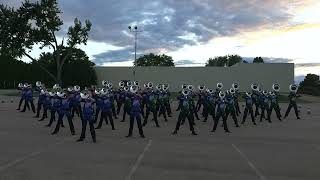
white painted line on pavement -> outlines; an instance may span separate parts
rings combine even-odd
[[[41,151],[36,151],[19,158],[12,161],[6,164],[2,165],[0,165],[0,172],[1,172],[9,168],[13,167],[18,164],[26,160],[34,157],[40,154],[51,147],[52,147],[62,144],[67,141],[67,139],[63,139],[65,140],[58,142],[54,144],[49,145]]]
[[[129,173],[125,178],[125,180],[131,180],[132,177],[134,173],[135,173],[139,166],[141,162],[144,157],[145,153],[149,150],[150,146],[151,146],[152,140],[149,140],[148,144],[145,147],[143,151],[139,156],[133,167],[132,167],[130,172]]]
[[[256,167],[248,158],[236,145],[232,144],[233,148],[242,156],[242,158],[246,160],[248,164],[251,168],[256,174],[260,179],[261,180],[267,180],[267,179]]]

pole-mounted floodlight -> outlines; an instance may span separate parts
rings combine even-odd
[[[137,26],[134,26],[133,28],[130,26],[128,26],[129,31],[132,33],[134,33],[135,38],[134,47],[135,56],[134,57],[134,62],[136,62],[137,54],[137,38],[138,32],[142,32],[140,29],[139,31]],[[133,76],[135,81],[135,68],[133,71]]]

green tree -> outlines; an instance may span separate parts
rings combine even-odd
[[[300,93],[308,94],[313,95],[320,96],[320,83],[319,76],[314,74],[307,74],[307,75],[304,80],[300,83],[299,92]]]
[[[37,63],[41,69],[47,73],[55,82],[62,83],[62,77],[63,71],[62,71],[66,61],[76,46],[80,44],[86,44],[88,38],[88,34],[91,29],[91,23],[87,19],[83,25],[77,18],[74,21],[74,25],[69,27],[67,34],[67,41],[63,39],[61,43],[58,43],[56,33],[60,30],[63,23],[60,17],[61,13],[56,0],[42,0],[35,2],[24,1],[20,7],[16,9],[0,4],[0,20],[1,24],[0,31],[0,40],[1,54],[13,57],[19,57],[26,56],[34,62],[38,61],[29,54],[31,51],[34,45],[41,45],[40,49],[46,47],[53,49],[54,55],[53,59],[56,63],[56,74],[53,74],[40,63]],[[66,53],[60,53],[65,49],[66,49]]]
[[[253,61],[253,63],[264,63],[264,61],[262,57],[255,57]]]
[[[207,68],[209,66],[219,66],[217,67],[229,66],[229,67],[241,62],[243,62],[243,60],[241,56],[237,55],[228,55],[226,56],[218,56],[214,58],[210,58],[207,62],[206,64]]]
[[[139,57],[134,63],[135,66],[174,66],[174,64],[173,60],[171,56],[168,56],[164,54],[160,55],[156,55],[152,53],[150,53],[150,54]]]

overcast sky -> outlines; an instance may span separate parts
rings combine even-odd
[[[138,54],[155,53],[165,53],[173,57],[178,66],[203,66],[208,58],[221,55],[238,54],[249,60],[256,56],[263,56],[267,62],[291,62],[296,63],[295,73],[297,81],[308,72],[320,75],[320,57],[319,53],[320,31],[320,0],[314,0],[151,0],[59,0],[59,5],[63,12],[62,17],[64,24],[59,36],[59,40],[64,36],[68,26],[72,24],[75,17],[81,20],[89,19],[93,24],[88,45],[81,47],[97,65],[112,66],[132,66],[134,36],[129,32],[127,27],[137,25],[142,32],[138,34]],[[21,0],[0,0],[1,3],[17,7],[21,4]],[[36,57],[39,53],[36,47],[32,54]]]

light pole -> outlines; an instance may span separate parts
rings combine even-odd
[[[134,57],[134,63],[136,62],[137,56],[137,38],[138,32],[142,32],[140,29],[139,31],[137,26],[133,26],[135,27],[128,26],[129,31],[132,33],[134,33],[134,39],[135,37],[134,42],[134,54],[135,52]],[[135,66],[133,63],[133,78],[135,81]]]

